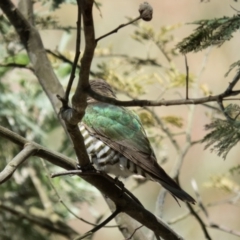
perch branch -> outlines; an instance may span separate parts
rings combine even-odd
[[[26,144],[24,147],[24,149],[17,154],[5,167],[0,174],[0,184],[4,183],[4,182],[10,178],[17,168],[20,165],[37,151],[37,150],[34,146],[30,144]]]
[[[179,235],[172,230],[166,223],[159,219],[139,204],[134,200],[126,193],[123,194],[123,191],[112,181],[100,174],[94,175],[89,175],[80,176],[88,182],[96,187],[100,191],[107,196],[124,212],[139,222],[143,225],[150,229],[156,234],[166,239],[171,240],[177,240],[182,239]],[[32,142],[31,143],[37,150],[35,155],[45,159],[53,164],[64,168],[68,170],[74,169],[75,165],[75,161],[58,153],[49,150],[36,143]],[[5,138],[17,144],[22,147],[28,142],[26,139],[11,131],[0,126],[0,136]]]

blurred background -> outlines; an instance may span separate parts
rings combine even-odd
[[[149,22],[140,21],[137,25],[130,25],[99,41],[92,67],[92,71],[97,72],[96,76],[106,77],[116,90],[124,86],[118,96],[121,99],[137,98],[153,100],[160,100],[181,99],[185,98],[185,79],[186,69],[184,56],[173,50],[178,42],[192,33],[196,26],[189,23],[202,19],[211,19],[238,14],[233,8],[240,10],[239,2],[227,0],[218,1],[214,0],[204,2],[188,0],[166,0],[156,1],[150,0],[149,2],[153,8],[153,19]],[[239,164],[239,146],[237,145],[232,149],[225,160],[210,149],[204,149],[205,144],[199,142],[207,133],[203,128],[215,117],[224,117],[208,107],[200,105],[178,105],[172,106],[151,108],[163,122],[181,149],[176,148],[164,131],[148,113],[136,108],[145,124],[146,129],[162,167],[171,175],[179,162],[183,161],[180,171],[179,180],[182,188],[196,199],[196,194],[190,182],[196,181],[202,202],[207,208],[209,215],[208,219],[200,210],[199,215],[207,224],[211,221],[230,229],[240,232],[240,217],[239,200],[232,204],[227,200],[239,195],[239,174],[230,174],[229,170]],[[231,64],[239,60],[239,31],[231,40],[225,43],[220,47],[212,47],[200,52],[187,54],[191,82],[189,92],[189,97],[202,97],[210,94],[215,95],[222,93],[228,86],[237,71],[233,70],[226,78],[225,75]],[[166,221],[174,222],[170,226],[186,239],[205,239],[203,232],[199,224],[191,214],[174,223],[175,219],[189,213],[187,208],[183,202],[180,207],[168,193],[162,210],[158,207],[157,200],[161,191],[161,186],[153,182],[138,183],[133,177],[123,181],[126,187],[132,191],[149,211],[157,213],[161,212],[161,217]],[[138,7],[143,2],[138,0],[132,1],[101,0],[100,10],[94,7],[94,16],[96,37],[101,36],[122,24],[128,22],[128,18],[134,18],[138,16]],[[103,215],[105,219],[110,213],[102,196],[93,188],[80,181],[76,184],[68,185],[74,188],[75,202],[72,210],[82,218],[94,222],[96,218]],[[74,58],[75,44],[75,30],[66,31],[50,29],[42,29],[40,33],[45,47],[53,52],[56,50],[70,59]],[[75,5],[63,4],[55,11],[49,11],[49,4],[42,5],[37,3],[35,7],[36,13],[43,17],[49,15],[55,18],[62,27],[75,27],[77,13]],[[63,146],[59,140],[64,138],[61,128],[55,128],[44,137],[43,144],[53,150],[58,150]],[[69,75],[69,66],[60,62],[50,54],[49,56],[64,87],[66,86]],[[93,239],[124,239],[116,228],[103,228],[94,235]],[[166,44],[161,50],[153,40],[140,40],[136,31],[143,32],[154,32],[153,36],[157,36],[162,40],[166,40]],[[217,229],[207,228],[213,239],[221,239],[236,240],[240,237]],[[68,216],[68,222],[75,230],[83,233],[93,228],[71,216]],[[146,59],[155,59],[159,66],[154,66],[145,64],[134,67],[127,62],[125,55],[131,58]],[[56,189],[61,196],[68,204],[68,191],[56,182]],[[185,133],[190,133],[191,142],[198,142],[188,148],[188,140]],[[8,74],[12,76],[18,75],[20,70],[15,70]],[[68,183],[75,177],[64,177]],[[85,197],[81,189],[88,189]],[[78,201],[78,197],[87,198],[82,201]],[[208,105],[218,107],[215,102]],[[62,152],[67,154],[66,149],[62,148]],[[77,195],[78,187],[81,191]],[[84,44],[80,47],[83,51]],[[197,204],[194,208],[199,209]]]

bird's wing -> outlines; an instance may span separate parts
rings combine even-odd
[[[139,118],[135,113],[125,108],[98,102],[96,103],[88,104],[85,115],[83,119],[83,123],[90,134],[100,140],[113,149],[121,153],[128,159],[140,167],[154,179],[159,182],[175,196],[184,201],[195,202],[195,200],[180,188],[178,184],[171,178],[165,172],[158,164],[154,154]]]
[[[92,135],[103,142],[110,147],[124,155],[128,159],[140,167],[145,171],[152,177],[164,181],[166,173],[158,164],[154,154],[139,118],[135,113],[125,108],[97,102],[99,103],[91,104],[87,107],[83,122],[86,128],[90,133]]]

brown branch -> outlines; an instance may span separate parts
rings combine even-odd
[[[52,104],[54,110],[57,113],[60,107],[60,103],[56,97],[57,93],[63,96],[64,92],[62,87],[57,78],[48,59],[44,50],[44,47],[39,34],[37,30],[23,15],[10,0],[0,0],[0,7],[11,23],[15,28],[27,52],[31,62],[32,66],[37,77],[44,90]],[[29,13],[27,17],[32,16]]]
[[[107,33],[100,37],[95,40],[96,45],[97,44],[99,40],[100,40],[114,33],[117,33],[119,29],[120,29],[133,23],[141,19],[145,21],[150,21],[152,19],[153,9],[150,5],[149,3],[145,2],[142,4],[140,4],[139,9],[140,16],[128,22],[129,23],[119,25],[118,27],[108,33]]]
[[[236,85],[240,78],[240,71],[239,70],[230,83],[226,90],[222,93],[217,95],[199,98],[180,99],[172,100],[162,100],[158,101],[142,100],[137,100],[123,101],[108,97],[103,96],[93,91],[89,85],[85,90],[91,97],[97,100],[102,102],[106,102],[113,105],[120,106],[129,107],[138,106],[142,107],[147,106],[162,106],[183,105],[190,105],[194,104],[194,105],[207,103],[208,102],[219,102],[219,100],[227,100],[228,97],[234,96],[240,94],[240,90],[233,91],[234,86]]]
[[[89,231],[85,234],[80,237],[75,238],[74,240],[78,240],[83,239],[90,236],[97,231],[102,228],[113,219],[121,212],[120,209],[117,208],[110,216],[101,223],[95,227],[91,230]]]
[[[59,52],[57,51],[53,52],[53,51],[49,49],[45,49],[45,51],[49,54],[62,61],[71,65],[75,64],[74,63],[73,61],[69,59],[65,56]],[[90,75],[92,76],[96,76],[96,74],[94,72],[90,70]],[[77,67],[80,71],[81,70],[81,66],[78,64],[77,63]]]
[[[132,192],[125,188],[122,182],[117,182],[116,179],[114,179],[105,173],[104,172],[96,171],[94,168],[93,171],[89,171],[75,170],[70,170],[62,172],[51,174],[52,179],[53,178],[61,176],[71,175],[86,176],[93,175],[91,176],[97,175],[99,174],[103,176],[111,182],[112,182],[120,189],[126,194],[130,197],[138,204],[142,206],[143,206],[139,200],[132,194]]]
[[[186,99],[189,99],[188,90],[189,92],[189,68],[186,55],[184,55],[185,60],[186,74]]]
[[[197,213],[190,204],[186,203],[187,206],[190,211],[191,214],[195,217],[199,224],[202,229],[206,239],[211,240],[212,240],[212,239],[207,230],[206,226],[203,221]]]
[[[78,1],[78,7],[77,24],[77,28],[76,45],[74,61],[72,67],[71,73],[67,88],[65,93],[65,97],[64,98],[67,104],[69,101],[69,96],[75,76],[75,74],[78,62],[80,56],[80,52],[81,36],[81,11],[80,7],[79,0]]]
[[[140,226],[135,229],[134,230],[130,237],[125,240],[131,240],[134,235],[139,229],[143,227],[143,225]]]
[[[15,156],[5,167],[0,173],[0,184],[4,183],[6,181],[10,178],[17,168],[20,165],[31,156],[35,153],[36,153],[37,149],[32,145],[31,144],[27,144],[23,147],[25,148]]]
[[[218,229],[220,231],[222,231],[239,237],[240,236],[240,232],[233,230],[222,225],[217,224],[213,222],[212,222],[210,218],[207,210],[205,206],[202,201],[201,197],[199,193],[197,184],[195,180],[193,180],[192,183],[193,188],[196,194],[198,204],[200,208],[207,218],[209,224],[205,224],[206,227]]]
[[[80,166],[83,167],[90,166],[89,158],[85,147],[84,140],[81,134],[79,129],[78,124],[84,116],[87,105],[87,94],[82,90],[89,85],[89,80],[90,68],[93,57],[93,55],[96,44],[95,45],[94,29],[92,13],[93,0],[89,1],[83,0],[77,2],[79,6],[78,9],[82,13],[84,29],[85,41],[85,48],[81,62],[81,69],[76,89],[72,99],[72,108],[68,107],[67,102],[60,98],[64,106],[61,109],[60,114],[62,118],[65,122],[66,126],[74,147]],[[79,35],[81,30],[80,22],[78,22],[78,31]],[[77,45],[80,46],[80,36],[79,36]],[[72,68],[76,68],[77,63],[75,60],[75,66]],[[80,18],[80,12],[78,14],[78,18]]]
[[[33,72],[34,72],[34,69],[33,68],[28,66],[29,65],[23,64],[11,63],[8,63],[4,64],[0,64],[0,67],[13,68],[20,68],[27,69]]]
[[[235,75],[233,79],[229,84],[228,88],[226,89],[224,93],[226,94],[231,93],[235,85],[236,85],[240,78],[240,70],[239,70],[236,75]]]
[[[36,149],[36,151],[34,155],[45,159],[57,166],[67,169],[74,169],[76,165],[76,161],[61,154],[57,152],[51,151],[44,147],[34,142],[31,142],[17,134],[1,126],[0,127],[0,137],[7,139],[21,147],[24,148],[24,145],[29,146],[34,146],[32,147]],[[16,168],[20,165],[15,165],[11,166]]]
[[[48,168],[47,167],[45,161],[42,160],[42,163],[44,168],[47,173],[47,178],[48,176],[49,183],[55,194],[58,198],[58,201],[65,207],[68,212],[72,214],[75,218],[83,222],[92,226],[96,226],[96,224],[90,222],[80,217],[73,212],[65,203],[62,199],[60,195],[52,182],[52,178]],[[105,228],[108,228],[119,227],[115,225],[113,226],[105,226]]]
[[[113,105],[120,106],[128,107],[139,106],[141,107],[146,106],[163,106],[184,105],[190,105],[195,104],[193,105],[202,104],[208,102],[217,102],[220,97],[224,100],[228,100],[224,98],[237,95],[240,93],[240,90],[227,92],[222,93],[222,94],[211,96],[199,98],[180,99],[172,100],[163,100],[157,101],[141,100],[137,100],[123,101],[103,96],[93,91],[90,87],[86,88],[86,92],[93,98],[99,101],[108,103]]]
[[[118,27],[108,33],[105,34],[95,40],[95,41],[97,45],[98,41],[110,35],[118,32],[118,30],[135,22],[141,19],[141,16],[140,16],[136,18],[128,22],[129,23],[119,25]]]
[[[221,231],[234,235],[240,237],[240,232],[238,231],[233,230],[222,225],[221,225],[214,223],[210,223],[210,224],[206,226],[212,228],[219,230],[220,231]]]
[[[84,178],[83,179],[93,185],[100,191],[105,195],[109,197],[121,210],[139,222],[143,225],[150,229],[156,234],[166,239],[171,240],[177,240],[182,239],[179,235],[172,230],[166,223],[159,219],[139,204],[136,204],[136,201],[131,198],[128,194],[123,192],[113,181],[109,181],[109,178],[106,178],[105,175],[99,174],[91,175],[86,173],[80,177]],[[62,167],[66,169],[74,169],[75,165],[75,161],[63,155],[47,149],[36,143],[32,142],[31,143],[37,150],[35,155],[43,158],[55,165]],[[1,136],[23,147],[28,141],[24,138],[13,132],[0,126],[0,136]]]

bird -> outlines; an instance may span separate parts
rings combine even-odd
[[[164,170],[158,163],[157,159],[148,139],[140,119],[136,113],[128,108],[98,101],[88,95],[87,101],[87,105],[84,116],[79,126],[81,133],[83,137],[87,152],[89,155],[93,164],[97,170],[120,177],[126,178],[132,175],[140,175],[148,180],[151,180],[160,183],[165,189],[169,191],[176,200],[179,199],[185,202],[194,204],[195,200],[178,185]],[[105,97],[108,97],[116,99],[116,96],[110,85],[105,80],[99,79],[89,81],[90,86],[93,91]]]

